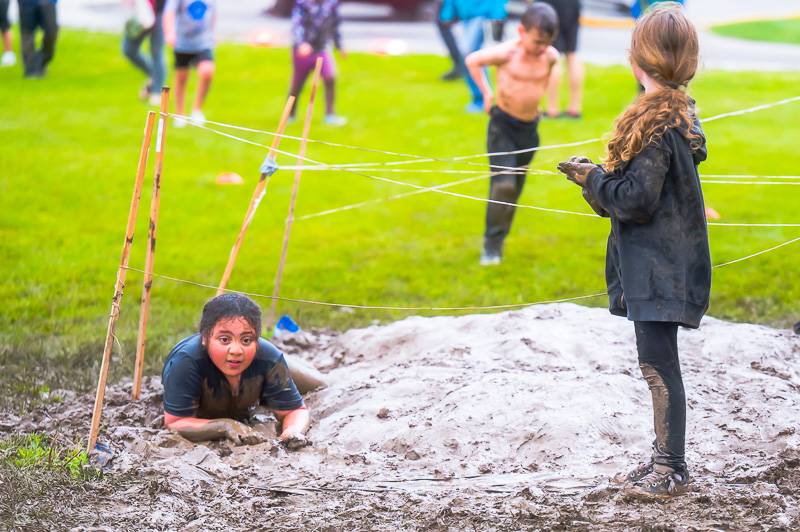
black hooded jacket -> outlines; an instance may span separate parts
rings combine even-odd
[[[651,144],[621,168],[608,174],[599,166],[588,174],[583,195],[598,213],[610,217],[612,227],[607,246],[606,275],[610,313],[636,321],[674,322],[696,329],[709,304],[711,281],[711,263],[704,203],[697,165],[706,159],[707,153],[704,135],[700,148],[692,152],[688,140],[675,128],[668,130],[659,141]],[[699,123],[695,121],[694,132],[703,135]]]

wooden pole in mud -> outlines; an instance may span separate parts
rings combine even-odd
[[[121,299],[122,299],[130,251],[133,242],[136,218],[140,201],[143,180],[146,169],[149,150],[156,113],[150,111],[147,117],[137,168],[124,241],[122,249],[120,264],[118,271],[108,324],[96,395],[93,412],[90,432],[88,440],[87,453],[93,449],[97,438],[104,399],[105,389],[114,337],[116,322],[119,316]]]
[[[156,154],[150,211],[148,238],[141,304],[133,387],[132,396],[133,400],[139,400],[144,362],[145,341],[151,291],[155,249],[156,245],[156,235],[160,196],[160,192],[167,128],[167,120],[169,108],[169,87],[162,87],[161,104],[156,144]]]
[[[260,177],[249,204],[238,236],[231,250],[228,261],[221,280],[217,290],[216,295],[220,295],[224,292],[236,262],[239,250],[249,226],[258,207],[265,194],[271,173],[261,171]],[[295,96],[289,96],[282,113],[276,134],[268,153],[267,158],[274,161],[276,151],[280,144],[284,130],[295,102]]]
[[[283,272],[288,249],[289,240],[294,217],[294,210],[301,180],[302,170],[298,167],[295,173],[291,199],[285,225],[281,254],[276,276],[270,312],[267,323],[268,327],[274,326],[275,322],[277,299],[279,295]],[[318,58],[316,62],[310,92],[308,106],[306,112],[301,142],[299,147],[297,161],[300,166],[304,161],[308,137],[313,116],[313,111],[322,65],[322,58]]]

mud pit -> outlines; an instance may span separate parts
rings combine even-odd
[[[646,456],[653,436],[649,393],[637,366],[632,324],[601,311],[563,303],[492,315],[410,319],[337,334],[307,335],[281,347],[299,354],[327,374],[332,386],[305,397],[313,416],[311,446],[292,453],[269,443],[240,448],[221,441],[197,446],[161,428],[161,387],[158,378],[146,378],[141,402],[129,405],[130,382],[108,388],[101,441],[115,449],[109,473],[120,480],[114,491],[87,493],[81,504],[61,509],[62,526],[192,530],[211,529],[441,529],[618,528],[759,529],[800,527],[800,344],[791,332],[706,319],[700,331],[680,330],[679,338],[688,403],[687,460],[694,480],[692,493],[667,503],[630,500],[607,480],[617,472],[626,470]],[[94,397],[67,395],[65,401],[18,421],[15,432],[44,431],[85,438]],[[1,425],[7,429],[18,420],[6,419]]]

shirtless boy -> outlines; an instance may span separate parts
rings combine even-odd
[[[483,95],[485,111],[490,115],[486,144],[490,153],[529,150],[522,153],[503,155],[490,155],[491,183],[490,200],[515,204],[520,196],[525,180],[527,168],[533,158],[535,148],[539,146],[538,127],[540,101],[546,90],[551,71],[558,58],[558,52],[551,44],[557,35],[558,21],[555,10],[548,4],[535,2],[526,11],[521,18],[518,30],[519,36],[514,40],[472,53],[465,60],[471,76],[475,79]],[[513,205],[488,203],[483,250],[480,261],[481,265],[495,265],[501,263],[504,239],[509,233],[515,210]],[[493,106],[494,94],[482,69],[488,66],[496,66],[497,103]]]

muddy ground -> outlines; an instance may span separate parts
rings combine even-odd
[[[0,476],[0,518],[5,527],[163,530],[392,530],[403,529],[466,530],[575,529],[800,530],[800,341],[792,332],[707,319],[699,331],[680,330],[679,339],[688,404],[687,458],[694,481],[690,494],[666,502],[632,499],[608,479],[645,459],[652,438],[650,396],[637,365],[632,325],[601,310],[559,303],[493,315],[417,318],[335,334],[319,331],[285,339],[281,348],[304,357],[329,376],[330,386],[305,397],[313,413],[312,446],[293,452],[271,443],[239,447],[223,442],[195,445],[161,428],[161,386],[158,377],[146,378],[141,402],[130,403],[130,381],[108,387],[100,441],[112,447],[114,456],[103,479],[79,486],[52,485],[4,468]],[[44,432],[68,439],[86,438],[94,396],[59,391],[64,400],[21,417],[0,413],[0,432],[13,433]]]

